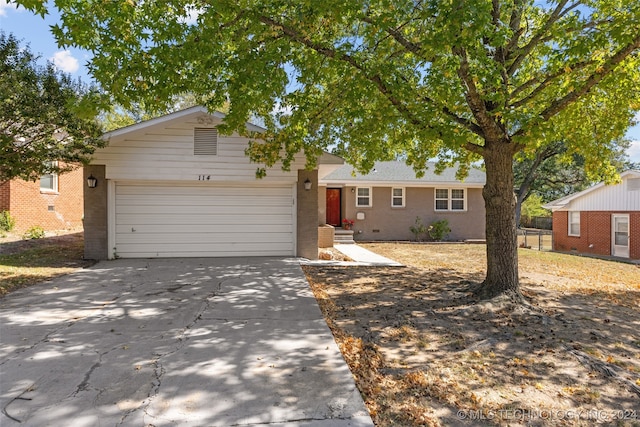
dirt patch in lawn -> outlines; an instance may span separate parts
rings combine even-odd
[[[95,261],[83,259],[84,244],[82,232],[77,230],[68,230],[48,234],[45,238],[26,240],[14,233],[0,238],[0,298],[13,290],[43,282],[55,277],[73,272],[81,268],[93,265]]]
[[[471,292],[482,281],[485,261],[483,245],[444,245],[370,244],[366,248],[407,265],[403,267],[342,267],[306,266],[305,271],[377,426],[502,425],[550,426],[598,424],[640,426],[640,269],[635,265],[522,249],[519,256],[521,283],[531,307],[515,306],[505,302],[477,302]]]

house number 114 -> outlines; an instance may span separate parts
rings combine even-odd
[[[209,175],[198,175],[198,179],[199,181],[210,180],[211,176]]]

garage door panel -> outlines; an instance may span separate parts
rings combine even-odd
[[[240,196],[236,196],[232,198],[219,196],[184,196],[180,197],[181,206],[198,206],[243,205],[248,207],[269,205],[282,206],[289,206],[293,203],[290,195],[278,196],[264,195]],[[144,205],[151,206],[166,206],[172,204],[176,197],[167,195],[141,198],[140,195],[119,196],[119,206],[140,206]]]
[[[165,244],[161,245],[139,244],[127,245],[125,249],[117,249],[116,253],[118,257],[125,258],[144,258],[167,257],[219,257],[242,256],[282,256],[289,248],[289,244],[274,244],[270,243],[254,244],[242,244],[236,243],[230,244]]]
[[[293,186],[261,186],[244,187],[240,186],[224,187],[213,185],[156,184],[116,183],[115,210],[115,251],[118,257],[185,257],[294,255],[294,235]]]
[[[163,225],[166,230],[185,222],[185,216],[181,214],[170,214],[156,217],[142,214],[119,214],[117,222],[117,227],[149,225]],[[249,221],[254,218],[254,214],[247,214],[219,215],[193,214],[189,216],[189,225],[221,225],[246,224],[249,222],[244,220],[246,216]],[[291,225],[291,216],[281,215],[263,215],[261,219],[265,224],[274,225]]]
[[[155,196],[159,197],[168,196],[183,196],[187,191],[189,195],[200,196],[210,196],[212,193],[212,186],[204,184],[197,186],[192,186],[181,184],[153,185],[118,183],[118,196],[125,196],[131,195],[136,196]],[[251,187],[230,185],[223,187],[215,187],[215,195],[220,196],[230,196],[241,195],[245,196],[278,195],[287,196],[291,195],[290,187],[275,187],[257,186]]]
[[[170,242],[172,244],[188,244],[213,243],[217,244],[222,243],[238,243],[238,233],[226,233],[222,232],[213,234],[211,233],[141,233],[137,232],[122,233],[119,237],[119,243],[128,244],[135,244],[141,241],[154,245]],[[253,234],[252,241],[247,244],[262,243],[286,243],[291,241],[291,237],[289,233],[274,233],[262,232]]]
[[[150,210],[155,210],[159,212],[147,212],[146,214],[160,215],[163,214],[181,214],[185,215],[198,214],[207,214],[211,215],[224,214],[237,214],[244,211],[244,215],[251,215],[258,217],[262,214],[269,215],[278,214],[282,214],[284,210],[291,210],[290,205],[271,206],[263,205],[251,205],[243,203],[236,205],[227,204],[212,206],[199,206],[195,205],[173,206],[159,206],[141,205],[117,206],[116,210],[116,214],[130,214],[141,213],[140,210],[146,206]]]
[[[131,232],[132,226],[136,233],[151,233],[149,234],[175,233],[184,234],[193,232],[193,226],[195,223],[191,222],[190,224],[178,224],[168,227],[162,224],[121,224],[116,227],[116,232],[124,235]],[[291,233],[291,225],[284,222],[285,218],[282,224],[270,224],[267,230],[263,225],[247,225],[228,222],[211,223],[207,224],[201,223],[197,225],[215,225],[224,226],[225,231],[231,233],[255,233],[259,234],[266,233]]]

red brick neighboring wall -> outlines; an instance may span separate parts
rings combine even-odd
[[[60,230],[81,227],[83,214],[83,172],[81,167],[73,171],[59,176],[58,180],[58,193],[53,193],[41,191],[39,181],[29,182],[18,179],[0,184],[0,210],[8,210],[16,221],[15,231],[21,233],[33,226],[40,226],[46,230]],[[49,206],[54,207],[50,211]]]
[[[640,212],[634,211],[582,211],[580,221],[580,236],[568,236],[568,211],[555,211],[553,215],[553,227],[554,249],[558,251],[576,251],[580,253],[600,255],[611,255],[611,217],[613,213],[620,214],[629,214],[630,222],[630,230],[629,247],[631,259],[640,259]]]
[[[10,181],[5,181],[0,183],[0,212],[4,211],[8,211],[10,207]]]

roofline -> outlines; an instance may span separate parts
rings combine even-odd
[[[323,185],[360,186],[363,187],[433,187],[466,188],[483,188],[485,184],[483,183],[470,183],[447,181],[440,181],[436,182],[428,181],[391,181],[385,180],[379,181],[339,180],[328,180],[320,179],[318,184]]]
[[[550,202],[542,206],[543,208],[552,210],[556,210],[564,207],[572,201],[587,194],[600,188],[606,185],[604,182],[600,182],[600,183],[574,194],[568,195]],[[636,170],[628,170],[620,173],[620,179],[624,178],[629,175],[636,175],[640,177],[640,171]]]
[[[217,111],[212,113],[210,113],[206,107],[200,106],[195,106],[186,109],[163,115],[162,116],[147,120],[108,132],[103,134],[103,139],[109,139],[113,137],[117,137],[123,135],[174,120],[197,113],[203,113],[223,120],[226,116],[225,114]],[[266,129],[248,122],[247,121],[246,126],[248,130],[259,132],[264,132]]]

